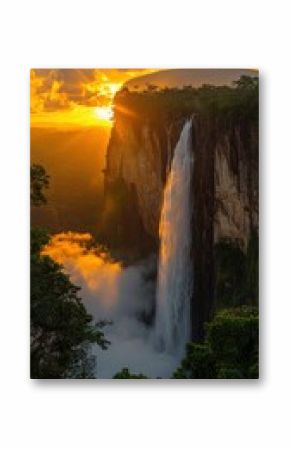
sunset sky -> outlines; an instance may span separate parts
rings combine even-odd
[[[68,127],[91,126],[111,126],[112,112],[111,105],[114,94],[120,89],[125,82],[135,77],[156,71],[156,69],[31,69],[30,87],[31,99],[30,103],[31,109],[31,127]]]

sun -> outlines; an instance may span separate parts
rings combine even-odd
[[[99,119],[107,121],[112,121],[114,115],[113,110],[111,106],[102,106],[98,107],[95,107],[94,109],[94,113]]]

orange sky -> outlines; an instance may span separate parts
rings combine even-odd
[[[111,119],[112,114],[111,107],[113,96],[122,86],[128,80],[149,73],[156,71],[156,69],[31,69],[30,86],[31,127],[63,127],[96,126],[111,126]]]

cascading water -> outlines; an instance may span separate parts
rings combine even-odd
[[[170,353],[183,353],[186,343],[190,338],[190,304],[193,288],[193,269],[190,255],[191,249],[191,232],[192,202],[190,197],[193,160],[191,145],[191,134],[192,120],[188,120],[183,127],[179,140],[175,148],[171,168],[165,188],[159,228],[160,246],[157,291],[157,301],[155,325],[155,342],[158,349]]]

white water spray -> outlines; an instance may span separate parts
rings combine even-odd
[[[192,121],[188,119],[183,128],[179,140],[175,148],[172,164],[165,188],[159,228],[160,242],[159,264],[158,269],[157,302],[155,328],[155,339],[156,345],[160,350],[172,353],[183,353],[186,343],[190,338],[190,304],[193,288],[193,269],[190,255],[191,247],[191,228],[192,204],[190,196],[193,159],[191,148],[191,133]]]

